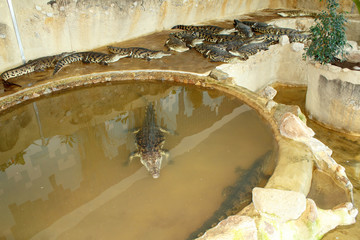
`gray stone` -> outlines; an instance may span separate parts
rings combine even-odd
[[[351,62],[356,63],[360,62],[360,50],[354,50],[356,51],[352,51],[345,57],[347,57],[347,61]]]
[[[225,72],[219,69],[216,68],[214,69],[210,72],[209,76],[219,81],[223,81],[229,78],[229,75]]]
[[[0,23],[0,38],[6,38],[7,26],[6,24]]]
[[[266,86],[266,87],[262,89],[259,93],[259,95],[269,100],[271,100],[276,96],[277,92],[274,88],[270,86]]]

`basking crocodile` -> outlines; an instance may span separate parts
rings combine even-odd
[[[139,157],[141,162],[146,168],[152,176],[154,178],[158,178],[160,175],[160,171],[162,163],[163,157],[164,156],[168,159],[168,154],[167,150],[164,150],[163,147],[165,140],[164,134],[169,132],[159,127],[156,123],[156,119],[154,107],[151,102],[147,107],[144,121],[142,127],[134,132],[137,149],[137,151],[130,154],[129,158],[130,162],[134,157]]]
[[[112,53],[120,54],[121,55],[126,57],[137,58],[147,59],[147,60],[163,58],[161,57],[165,56],[169,56],[171,55],[170,53],[166,53],[162,51],[158,50],[153,50],[145,48],[139,47],[134,47],[122,48],[118,47],[108,46],[108,50]]]
[[[187,47],[194,47],[199,44],[203,43],[204,39],[200,39],[195,32],[187,31],[183,31],[181,32],[173,33],[169,34],[179,39],[185,43]]]
[[[217,34],[229,34],[235,31],[234,29],[227,29],[220,27],[212,25],[202,25],[198,26],[190,25],[177,25],[171,28],[174,29],[180,29],[190,31],[203,31],[203,30],[211,32]]]
[[[203,39],[208,42],[217,43],[227,42],[232,41],[244,41],[246,38],[244,36],[238,35],[217,34],[214,34],[208,31],[198,31],[193,33],[197,36],[197,38]]]
[[[253,31],[258,32],[259,32],[259,29],[262,29],[267,28],[272,26],[266,23],[262,22],[246,21],[240,21],[244,24],[250,26]]]
[[[4,86],[15,85],[19,86],[19,85],[8,82],[8,78],[9,79],[21,76],[30,73],[39,71],[43,71],[48,68],[53,68],[58,61],[62,58],[72,53],[65,52],[60,54],[49,56],[38,58],[39,59],[30,60],[26,63],[20,66],[6,71],[1,74],[0,76],[3,81]]]
[[[262,42],[258,43],[251,43],[243,46],[236,50],[234,50],[228,51],[232,54],[236,56],[238,56],[242,58],[245,58],[255,54],[260,51],[263,50],[268,50],[268,48],[270,44],[270,42]]]
[[[119,59],[124,57],[123,55],[119,54],[109,54],[98,52],[94,52],[91,51],[87,52],[79,52],[68,55],[59,60],[55,66],[53,74],[54,75],[60,71],[64,66],[70,64],[74,62],[82,61],[84,63],[97,63],[105,65],[109,65],[107,64],[110,63],[118,61]]]
[[[220,49],[213,49],[208,52],[208,58],[213,62],[221,62],[234,63],[238,62],[242,60],[246,60],[249,58],[245,56],[235,56],[228,52],[224,50]]]
[[[275,27],[266,23],[262,22],[245,21],[241,21],[242,23],[251,27],[253,31],[265,34],[283,35],[294,34],[298,34],[303,32],[295,29],[289,28],[285,28]]]
[[[238,20],[234,19],[234,24],[233,24],[236,30],[238,30],[239,34],[247,38],[249,38],[253,36],[254,35],[252,30],[251,27],[245,24]]]
[[[297,17],[313,17],[315,18],[319,16],[319,14],[315,12],[312,12],[300,10],[286,10],[288,11],[283,11],[276,13],[279,15],[283,17],[290,17],[288,18]]]
[[[229,53],[226,49],[227,45],[221,44],[200,44],[195,47],[195,49],[199,52],[205,57],[209,58],[212,62],[225,62],[232,63],[237,62],[241,60],[247,60],[244,58],[240,58],[239,56],[235,56]]]
[[[176,51],[179,52],[184,52],[189,50],[189,48],[185,42],[179,38],[175,36],[173,35],[175,34],[170,34],[168,39],[165,43],[165,46],[170,50]]]
[[[259,34],[261,35],[257,35],[252,39],[254,42],[259,41],[266,41],[272,44],[278,43],[280,39],[280,37],[283,35],[269,34]]]
[[[255,163],[238,178],[235,184],[225,189],[226,198],[219,207],[209,219],[205,221],[201,227],[189,235],[188,240],[190,240],[199,237],[204,234],[205,231],[217,225],[221,221],[227,217],[231,215],[237,214],[241,209],[248,205],[251,201],[252,194],[251,193],[252,189],[258,186],[263,187],[273,171],[272,152],[270,151],[265,154],[256,160]]]
[[[258,32],[268,34],[281,35],[298,34],[303,32],[295,29],[289,28],[283,28],[270,26],[268,27],[259,27],[255,30]]]
[[[292,42],[305,42],[309,40],[310,40],[311,34],[294,33],[292,34],[288,34],[287,36],[289,37],[289,41]]]

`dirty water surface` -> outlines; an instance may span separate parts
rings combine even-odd
[[[318,123],[310,119],[307,120],[307,125],[315,131],[315,138],[319,139],[333,151],[332,157],[336,160],[335,161],[345,167],[346,173],[353,185],[354,195],[354,201],[355,207],[359,208],[360,204],[360,137],[334,131],[318,124]],[[292,105],[298,105],[305,114],[306,87],[297,87],[275,86],[278,93],[274,99],[277,102]],[[358,239],[360,235],[360,223],[358,218],[357,222],[353,225],[341,227],[341,226],[326,234],[323,238],[325,240],[333,240],[340,239],[347,240]],[[337,187],[332,183],[328,181],[328,185],[324,185],[320,192],[309,192],[312,194],[311,198],[315,198],[317,204],[324,208],[331,205],[330,203],[334,201],[331,196],[338,196],[336,189]],[[324,179],[317,179],[317,181],[322,181],[323,185],[327,183]]]
[[[117,84],[111,83],[52,94],[10,109],[0,114],[0,239],[186,239],[201,228],[206,221],[213,222],[224,216],[213,214],[220,209],[228,213],[239,210],[250,201],[252,187],[263,186],[274,168],[274,163],[263,158],[276,150],[276,145],[270,128],[257,113],[241,101],[213,90],[163,83],[126,82]],[[134,131],[142,126],[147,104],[154,103],[157,125],[167,130],[163,149],[169,152],[168,161],[163,161],[159,179],[153,179],[138,159],[128,162],[131,152],[136,151]],[[232,203],[224,207],[225,201]]]

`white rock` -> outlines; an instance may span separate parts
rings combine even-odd
[[[307,127],[305,123],[299,118],[293,114],[289,112],[288,112],[283,115],[280,126],[280,131],[281,135],[285,136],[285,137],[299,141],[304,141],[304,139],[308,139],[312,138],[315,134],[313,130],[311,128]]]
[[[252,192],[253,196],[253,202],[256,210],[260,212],[261,215],[265,215],[270,218],[273,218],[281,222],[285,222],[289,220],[294,220],[299,218],[306,208],[306,198],[304,194],[298,192],[292,191],[288,191],[276,189],[271,189],[261,188],[255,187]]]
[[[280,45],[283,46],[290,43],[289,38],[287,35],[282,35],[279,40]]]
[[[326,153],[329,156],[333,155],[332,154],[332,150],[327,146],[317,139],[315,138],[310,138],[309,140],[304,143],[309,146],[313,153],[317,153],[322,151]]]
[[[302,43],[294,42],[296,43],[292,43],[292,49],[296,52],[302,51],[304,48],[304,44]]]
[[[349,52],[354,51],[356,51],[358,49],[358,45],[356,41],[347,41],[347,44],[349,45],[345,46],[344,50]]]
[[[331,64],[326,64],[326,68],[330,71],[334,73],[338,73],[342,71],[342,68]]]
[[[36,10],[41,11],[43,9],[39,6],[37,5],[35,6]]]
[[[48,12],[46,15],[49,17],[53,17],[53,13]]]
[[[351,51],[346,57],[347,57],[347,61],[355,63],[360,62],[360,50],[353,50],[355,51]]]
[[[247,216],[243,216],[235,215],[229,217],[221,222],[215,227],[209,230],[201,237],[196,240],[228,240],[236,239],[240,236],[242,236],[242,239],[251,240],[258,240],[257,234],[257,230],[255,220]]]
[[[356,70],[360,70],[360,67],[356,66],[354,66],[353,69]]]
[[[277,104],[275,101],[271,100],[269,100],[266,104],[266,109],[270,112]]]

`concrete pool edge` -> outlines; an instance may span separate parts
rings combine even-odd
[[[41,83],[19,91],[4,97],[0,98],[0,111],[10,108],[18,104],[50,93],[75,87],[85,86],[98,83],[130,81],[136,80],[149,82],[162,81],[181,83],[199,86],[199,87],[215,89],[233,96],[242,101],[257,111],[270,126],[277,142],[279,150],[276,168],[265,188],[272,189],[282,190],[299,193],[305,197],[309,191],[311,184],[313,166],[314,162],[318,168],[324,171],[343,187],[349,199],[352,199],[352,186],[345,173],[343,167],[337,164],[326,151],[326,146],[315,151],[311,147],[311,142],[313,138],[310,133],[301,134],[291,138],[284,136],[285,127],[283,126],[285,117],[289,116],[294,117],[299,119],[303,117],[301,112],[297,106],[290,106],[274,103],[269,108],[269,104],[273,101],[242,87],[233,85],[225,81],[218,81],[204,74],[196,74],[188,72],[155,70],[140,70],[136,71],[115,71],[99,73],[41,82]],[[342,214],[347,211],[348,215],[345,222],[338,221],[336,225],[353,223],[351,220],[355,221],[357,210],[353,206],[346,205],[341,213]],[[241,212],[247,216],[253,216],[256,209],[248,210],[254,205],[252,204]]]

